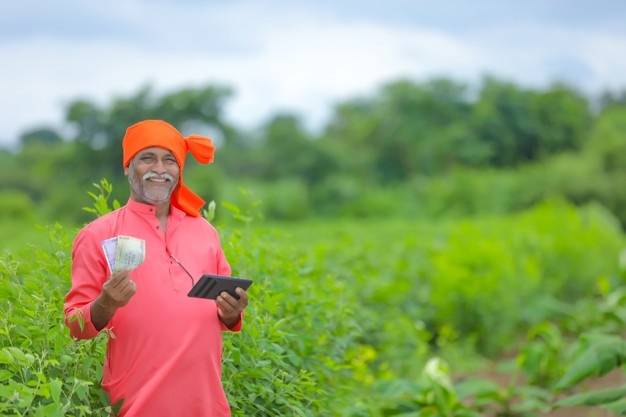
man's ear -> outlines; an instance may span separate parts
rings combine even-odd
[[[128,176],[129,170],[128,166],[127,168],[126,166],[124,169],[124,175],[127,176]]]

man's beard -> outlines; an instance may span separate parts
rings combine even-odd
[[[143,201],[152,204],[158,204],[168,202],[172,192],[176,185],[172,175],[165,173],[160,175],[153,172],[147,172],[140,180],[136,178],[133,167],[131,167],[132,174],[128,176],[130,185],[135,195]],[[151,177],[152,178],[168,180],[163,183],[150,182]]]

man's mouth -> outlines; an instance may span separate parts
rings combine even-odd
[[[166,178],[161,178],[151,177],[153,178],[149,178],[145,181],[153,182],[162,183],[170,182],[170,180]]]

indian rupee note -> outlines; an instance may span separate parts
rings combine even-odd
[[[115,250],[115,259],[113,267],[113,272],[125,270],[130,270],[134,269],[144,261],[145,257],[145,241],[131,236],[125,236],[121,235],[117,237],[117,244]]]

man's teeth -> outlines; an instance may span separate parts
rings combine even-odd
[[[149,178],[148,181],[159,182],[167,182],[168,180],[164,178]]]

